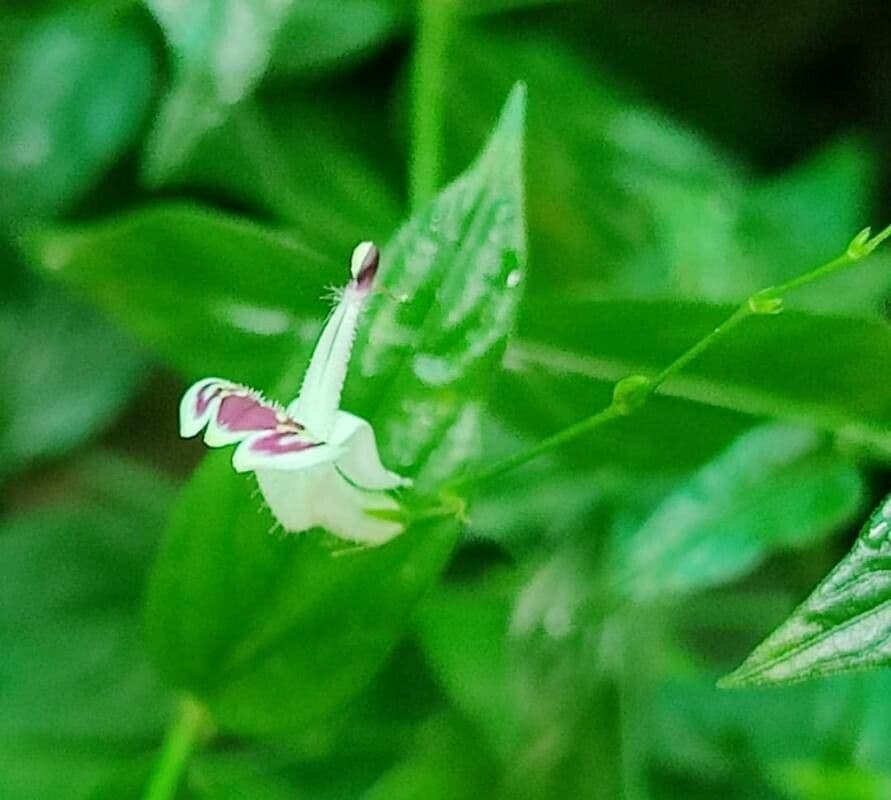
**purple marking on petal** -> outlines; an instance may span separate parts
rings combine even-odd
[[[255,439],[250,443],[249,450],[268,455],[279,455],[289,453],[298,452],[318,446],[322,442],[315,442],[298,436],[291,432],[276,432]]]
[[[234,432],[273,429],[279,425],[278,411],[273,407],[265,404],[257,398],[247,394],[227,394],[221,402],[217,414],[217,422],[223,427]]]
[[[223,390],[223,385],[217,382],[212,382],[202,387],[197,394],[195,408],[196,417],[204,414],[213,399],[219,395]]]
[[[357,288],[368,291],[370,289],[379,266],[380,252],[378,248],[372,244],[369,248],[362,263],[355,280]]]

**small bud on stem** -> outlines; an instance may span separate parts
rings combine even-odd
[[[782,297],[778,296],[773,287],[762,290],[750,296],[747,302],[748,309],[754,314],[759,315],[772,315],[780,313],[783,309],[783,301]]]
[[[644,405],[654,388],[652,380],[644,375],[635,374],[626,377],[618,381],[615,385],[613,391],[612,407],[616,409],[622,415],[630,415]]]

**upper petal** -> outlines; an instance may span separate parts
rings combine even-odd
[[[332,461],[341,454],[340,448],[329,446],[308,434],[304,426],[275,404],[265,399],[255,390],[217,378],[208,378],[196,383],[185,394],[180,409],[182,436],[194,435],[206,426],[204,440],[210,446],[215,447],[240,442],[233,456],[233,465],[237,471],[248,471],[263,467],[281,470],[299,470],[313,465]]]
[[[351,269],[352,279],[339,293],[338,300],[326,323],[315,347],[298,397],[288,406],[288,412],[301,420],[319,436],[328,439],[334,423],[363,305],[370,293],[379,262],[379,252],[371,242],[363,242],[355,249]]]
[[[206,378],[195,383],[185,394],[180,405],[180,434],[185,437],[193,436],[206,426],[205,441],[210,446],[220,446],[242,440],[254,431],[287,430],[293,432],[303,432],[304,426],[288,415],[281,407],[267,400],[257,391],[236,383],[218,378]]]
[[[370,490],[387,490],[411,484],[410,480],[386,469],[380,458],[373,429],[367,421],[355,415],[340,410],[336,416],[330,439],[342,449],[344,453],[337,459],[337,466],[351,482],[362,488]]]
[[[185,438],[194,436],[204,428],[210,418],[214,414],[219,403],[220,394],[223,386],[232,385],[224,379],[209,377],[194,383],[185,393],[180,404],[180,435]]]

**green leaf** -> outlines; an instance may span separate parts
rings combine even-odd
[[[496,542],[517,555],[532,543],[544,539],[558,540],[585,526],[592,510],[596,510],[615,497],[634,490],[640,483],[640,477],[584,469],[574,462],[570,467],[554,458],[540,458],[491,482],[479,486],[473,497],[472,513],[468,522],[469,536]],[[534,444],[529,438],[520,436],[496,420],[488,411],[482,418],[482,448],[488,462],[495,463],[515,452],[521,452]]]
[[[194,752],[186,767],[175,797],[180,800],[293,800],[297,784],[301,793],[296,796],[323,797],[313,792],[307,794],[305,782],[297,783],[282,776],[284,758],[270,748],[247,749],[244,745],[228,750],[220,747],[217,752]],[[139,763],[120,765],[120,757],[107,759],[111,765],[117,764],[114,775],[88,796],[88,800],[139,800],[143,798],[157,754],[153,752]]]
[[[436,800],[461,800],[465,798],[493,796],[498,772],[494,760],[474,729],[456,715],[445,715],[432,718],[420,731],[417,744],[409,755],[379,779],[363,796],[363,800],[413,800],[420,797],[436,798]]]
[[[72,743],[100,741],[130,744],[161,735],[169,701],[149,667],[141,644],[137,613],[145,574],[172,494],[170,485],[156,476],[107,456],[86,461],[69,479],[69,494],[77,505],[30,512],[8,518],[0,527],[0,686],[0,740],[62,739]]]
[[[732,446],[693,475],[659,504],[647,518],[629,531],[618,534],[613,566],[620,591],[637,600],[666,599],[744,575],[774,550],[807,545],[838,528],[858,510],[864,491],[858,471],[842,459],[826,452],[820,437],[811,430],[776,424],[757,428],[741,436]]]
[[[368,683],[406,624],[408,612],[440,570],[456,539],[454,523],[421,524],[382,548],[335,556],[318,535],[280,538],[269,535],[275,522],[252,495],[252,480],[233,471],[229,452],[209,455],[175,506],[150,586],[147,608],[148,641],[153,657],[167,680],[194,693],[208,706],[217,723],[227,729],[256,734],[297,728],[333,713]]]
[[[147,661],[140,633],[138,612],[146,572],[173,493],[170,484],[155,473],[106,453],[91,456],[59,476],[66,490],[66,505],[9,516],[0,527],[0,683],[0,795],[6,800],[58,797],[74,800],[93,800],[141,796],[150,756],[141,749],[160,740],[171,702]]]
[[[144,0],[161,27],[173,54],[174,66],[173,85],[164,99],[147,145],[144,166],[146,177],[153,184],[164,182],[171,171],[179,165],[204,134],[221,124],[232,106],[247,97],[262,78],[270,59],[274,40],[293,4],[293,0],[261,0],[248,4],[235,0],[198,4],[169,3],[162,0]]]
[[[241,800],[246,797],[255,800],[290,800],[299,795],[294,786],[279,776],[260,759],[246,754],[230,754],[226,755],[205,755],[198,758],[189,766],[185,783],[187,800]]]
[[[597,297],[679,297],[717,302],[739,300],[768,284],[778,282],[837,255],[870,218],[879,186],[877,156],[857,139],[830,146],[799,166],[766,180],[747,174],[734,159],[635,94],[619,87],[613,75],[582,58],[545,31],[525,30],[498,34],[464,31],[455,43],[447,83],[446,140],[454,161],[460,163],[507,87],[519,77],[529,83],[529,208],[532,285],[544,288],[565,287]],[[848,275],[828,287],[800,293],[791,303],[814,310],[877,317],[888,285],[888,270],[875,262],[855,277]]]
[[[456,707],[479,725],[492,749],[504,759],[517,747],[523,713],[517,702],[522,679],[517,670],[509,632],[510,618],[516,588],[508,576],[487,575],[485,585],[469,587],[444,585],[436,588],[425,601],[418,616],[418,629],[421,643],[433,670]]]
[[[487,574],[482,581],[444,584],[434,590],[419,613],[419,637],[433,669],[454,706],[477,724],[503,765],[501,795],[509,797],[619,797],[618,772],[616,686],[604,679],[598,614],[587,608],[588,616],[565,617],[559,605],[578,587],[567,587],[563,577],[575,582],[575,563],[564,564],[547,587],[531,582],[516,599],[517,573]],[[550,606],[539,630],[534,604],[543,599]]]
[[[211,453],[188,484],[173,511],[146,602],[148,640],[156,663],[170,683],[196,694],[224,729],[254,733],[293,730],[333,715],[368,683],[408,624],[411,610],[440,572],[455,543],[458,523],[448,518],[417,523],[386,546],[334,556],[323,533],[277,538],[268,535],[274,521],[252,496],[253,480],[231,470],[231,452]],[[517,90],[508,102],[500,123],[479,163],[404,226],[384,252],[380,281],[391,291],[409,293],[407,304],[379,296],[357,345],[345,406],[367,417],[375,426],[391,467],[407,463],[419,474],[448,475],[475,452],[475,440],[466,433],[467,409],[480,399],[487,375],[498,360],[516,308],[517,290],[506,276],[522,267],[522,199],[519,168],[523,94]],[[428,357],[420,376],[437,378],[432,384],[411,371],[415,354]]]
[[[61,280],[86,295],[189,380],[213,374],[261,386],[270,386],[297,349],[300,354],[316,333],[316,323],[324,315],[324,305],[319,298],[334,266],[286,233],[200,207],[180,204],[165,204],[146,208],[105,222],[75,228],[51,229],[30,235],[25,243],[32,262],[49,276]]]
[[[665,383],[660,393],[757,416],[770,416],[811,425],[835,434],[841,439],[869,449],[885,459],[891,456],[891,399],[875,376],[891,371],[891,331],[885,323],[790,312],[776,316],[752,318]],[[566,385],[568,375],[580,389],[585,381],[614,381],[630,373],[656,373],[731,314],[733,308],[703,304],[635,301],[602,301],[568,298],[536,301],[525,310],[518,343],[511,348],[510,360],[530,374],[554,376],[555,385]],[[595,409],[575,402],[576,394],[565,390],[561,401],[576,410],[576,420]],[[573,319],[571,327],[561,324],[562,319]]]
[[[138,385],[146,363],[129,341],[88,309],[65,300],[54,292],[39,290],[23,301],[5,306],[0,313],[0,478],[21,470],[38,460],[58,455],[75,447],[110,423]]]
[[[348,254],[358,241],[369,240],[382,241],[394,229],[400,218],[400,202],[373,161],[376,157],[365,134],[369,118],[380,112],[373,100],[357,93],[335,100],[315,94],[299,95],[292,92],[285,96],[244,103],[234,110],[226,123],[203,138],[173,178],[178,186],[214,192],[243,205],[258,209],[290,225],[313,247],[324,253]]]
[[[0,743],[2,754],[0,761],[0,795],[6,800],[33,800],[37,798],[62,798],[69,800],[129,800],[139,798],[139,793],[123,793],[119,791],[121,783],[129,789],[137,785],[136,780],[145,773],[142,763],[131,756],[99,746],[88,748],[57,740],[37,743],[17,741]],[[112,783],[117,789],[109,794],[104,790]]]
[[[489,388],[513,326],[525,276],[526,253],[522,169],[522,148],[526,90],[519,83],[509,95],[494,133],[476,163],[405,224],[383,251],[382,287],[403,303],[379,296],[359,337],[345,396],[375,419],[388,464],[398,471],[412,475],[423,461],[429,466],[419,477],[420,484],[437,482],[461,467],[477,441],[478,401]]]
[[[566,3],[568,0],[455,0],[454,5],[458,13],[470,17],[506,13],[532,7],[544,7]]]
[[[643,292],[663,291],[704,273],[709,264],[712,281],[721,279],[713,258],[725,255],[742,182],[738,168],[698,138],[653,109],[620,95],[607,78],[545,35],[481,35],[468,32],[456,42],[448,82],[446,125],[455,159],[460,160],[507,86],[519,77],[529,82],[529,210],[532,262],[536,267],[530,278],[547,287],[585,282],[600,294],[609,289]]]
[[[776,279],[776,269],[785,270],[781,277],[789,278],[835,255],[839,244],[861,227],[872,211],[878,170],[874,154],[859,140],[849,137],[832,142],[784,172],[757,183],[746,196],[744,215],[745,237],[755,245],[765,241],[783,252],[782,264],[771,266],[767,263],[761,265],[762,275],[753,277],[761,283]]]
[[[650,741],[650,757],[657,763],[671,766],[689,781],[695,774],[703,785],[734,792],[741,782],[757,786],[759,776],[764,786],[781,786],[777,778],[793,764],[821,762],[845,770],[875,773],[887,769],[891,726],[889,711],[889,675],[877,672],[833,678],[825,681],[770,687],[730,693],[715,687],[713,674],[692,674],[686,665],[681,675],[663,676],[652,695],[653,717]],[[760,800],[765,792],[746,794]]]
[[[335,5],[323,0],[304,0],[295,4],[287,16],[276,38],[270,65],[271,78],[290,78],[307,76],[334,69],[343,69],[378,49],[390,39],[405,29],[410,21],[411,6],[403,0],[343,0]]]
[[[335,4],[320,0],[303,0],[292,7],[278,33],[269,66],[269,77],[274,80],[314,77],[334,71],[342,71],[378,51],[391,40],[411,34],[416,15],[411,3],[406,0],[343,0]],[[504,13],[533,6],[553,5],[566,0],[452,0],[451,4],[456,15],[472,17]]]
[[[810,761],[798,761],[780,765],[775,771],[774,781],[777,788],[792,800],[876,800],[891,795],[891,774],[868,771],[849,767],[845,768],[824,763],[815,759]]]
[[[675,397],[656,395],[633,416],[619,419],[576,441],[569,443],[555,454],[555,459],[564,471],[618,469],[631,475],[683,474],[717,455],[737,436],[753,424],[752,416]],[[610,404],[612,397],[612,384],[606,381],[611,377],[619,378],[628,373],[617,367],[603,372],[572,351],[564,353],[560,346],[552,348],[527,340],[510,344],[506,359],[508,369],[499,376],[490,402],[499,416],[532,441],[555,432]],[[588,344],[576,345],[582,353]]]
[[[891,664],[891,583],[886,565],[891,549],[891,495],[878,507],[864,526],[853,548],[787,621],[765,640],[736,671],[722,680],[724,687],[749,686],[794,681]]]
[[[140,34],[127,26],[112,23],[95,13],[66,11],[42,19],[15,42],[14,55],[0,82],[0,181],[4,188],[0,198],[0,219],[13,220],[34,215],[54,214],[72,205],[131,143],[142,123],[150,101],[153,67],[150,46]]]

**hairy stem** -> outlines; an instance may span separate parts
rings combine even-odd
[[[480,471],[454,481],[447,487],[451,492],[486,483],[617,418],[632,414],[642,407],[667,379],[681,370],[750,316],[778,314],[783,310],[783,299],[788,292],[816,282],[863,260],[880,244],[891,236],[891,225],[875,236],[871,237],[869,228],[863,230],[853,239],[844,253],[820,266],[778,285],[766,288],[750,296],[729,317],[654,376],[629,375],[616,382],[610,405],[554,434],[525,450],[514,454]]]

